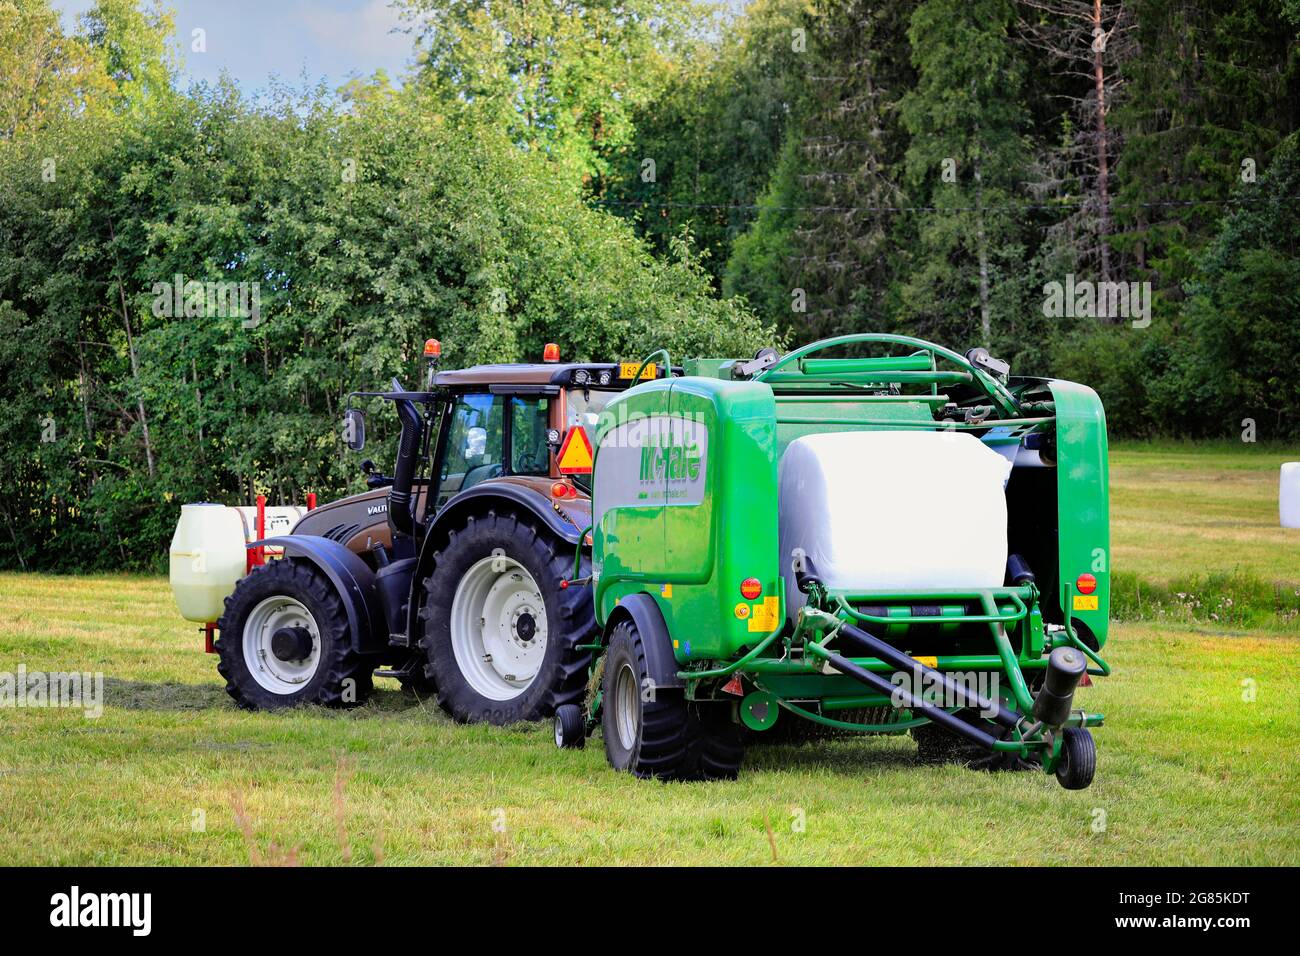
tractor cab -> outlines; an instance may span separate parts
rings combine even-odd
[[[664,369],[651,364],[639,370],[639,363],[561,363],[557,346],[547,344],[544,362],[488,364],[453,370],[439,370],[440,344],[433,340],[425,344],[429,370],[427,391],[407,392],[394,380],[392,392],[354,393],[356,397],[379,397],[397,402],[405,430],[410,412],[421,420],[426,446],[421,451],[422,466],[411,475],[412,531],[418,533],[457,496],[489,481],[522,487],[552,500],[554,508],[581,529],[589,520],[591,444],[605,406],[634,383],[664,376]],[[379,472],[368,458],[361,463],[368,490],[318,507],[300,521],[292,533],[320,535],[338,540],[373,566],[377,546],[390,551],[394,545],[389,508],[394,475]],[[344,433],[354,451],[364,449],[365,419],[359,409],[350,409]]]

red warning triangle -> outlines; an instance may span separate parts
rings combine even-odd
[[[591,445],[583,426],[575,426],[568,431],[557,457],[558,461],[558,470],[563,474],[584,474],[592,472],[593,454]]]

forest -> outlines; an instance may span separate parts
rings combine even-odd
[[[850,331],[893,331],[931,339],[958,350],[983,344],[1020,374],[1068,377],[1099,390],[1113,436],[1282,441],[1300,439],[1300,0],[763,0],[720,6],[694,0],[397,0],[412,52],[406,74],[357,76],[338,88],[279,80],[252,94],[233,82],[186,84],[178,65],[175,17],[164,6],[107,0],[66,24],[46,0],[0,0],[0,517],[0,569],[161,569],[181,502],[328,497],[359,487],[358,463],[341,441],[341,410],[349,392],[417,378],[422,341],[439,337],[447,366],[538,359],[547,341],[571,359],[633,360],[662,345],[677,355],[743,355]]]

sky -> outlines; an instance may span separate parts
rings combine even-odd
[[[168,0],[164,5],[174,9],[179,58],[184,76],[195,81],[214,82],[225,69],[247,94],[265,88],[271,73],[296,86],[304,76],[310,84],[324,79],[332,87],[340,86],[353,74],[368,76],[383,67],[395,83],[410,60],[411,36],[391,31],[401,22],[387,0]],[[72,28],[77,16],[93,7],[93,0],[53,0],[53,6],[62,13],[66,26]],[[206,52],[192,50],[194,29],[204,30]]]

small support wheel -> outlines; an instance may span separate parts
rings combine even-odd
[[[1095,743],[1088,729],[1076,727],[1066,727],[1063,732],[1062,748],[1059,762],[1055,771],[1058,781],[1066,790],[1085,790],[1092,782],[1095,775],[1096,763]]]
[[[554,717],[554,732],[556,746],[561,749],[580,749],[584,747],[586,738],[584,717],[581,706],[574,704],[564,704],[557,708]]]

